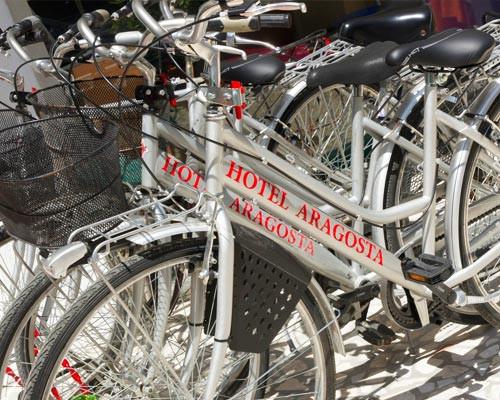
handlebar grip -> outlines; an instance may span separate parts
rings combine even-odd
[[[60,43],[64,43],[70,40],[71,39],[79,32],[76,24],[72,24],[65,33],[62,34],[58,36],[57,41]]]
[[[114,20],[118,20],[122,18],[127,17],[133,13],[132,6],[132,2],[129,0],[125,5],[111,14],[111,19]]]
[[[292,19],[290,14],[270,14],[268,15],[263,15],[246,18],[232,18],[222,17],[209,21],[207,31],[216,32],[231,32],[235,33],[250,32],[256,32],[263,28],[291,28]]]
[[[94,29],[102,28],[109,20],[110,19],[110,15],[108,11],[103,9],[99,9],[86,14],[82,15],[82,18],[86,18],[88,25]]]
[[[110,18],[108,11],[102,9],[96,10],[85,14],[81,17],[85,18],[89,26],[95,29],[101,28]],[[60,43],[64,43],[68,41],[78,34],[79,32],[77,24],[72,24],[65,33],[58,36],[57,41]]]
[[[260,22],[261,28],[283,28],[287,29],[292,27],[292,14],[265,14],[260,16]]]
[[[208,21],[207,31],[216,32],[252,32],[260,30],[260,18],[256,17],[248,18],[239,18],[233,19],[223,17]]]
[[[42,24],[40,20],[37,16],[30,16],[15,24],[11,28],[13,32],[15,37],[18,37],[24,35],[32,30],[40,28]]]
[[[37,30],[35,31],[29,32],[23,36],[18,39],[19,44],[24,47],[24,46],[36,43],[42,42],[46,42],[50,40],[49,35],[45,30]]]

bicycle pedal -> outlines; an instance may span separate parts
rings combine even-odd
[[[436,285],[443,282],[451,276],[453,272],[451,260],[428,254],[422,254],[417,259],[407,260],[403,263],[402,269],[405,277],[408,280],[414,281],[428,285]]]
[[[349,305],[358,302],[363,302],[371,300],[379,295],[380,292],[380,288],[378,284],[374,283],[372,284],[368,284],[360,287],[350,292],[342,294],[338,296],[338,301],[346,305]]]
[[[383,324],[376,321],[362,320],[357,323],[358,333],[362,338],[371,344],[381,346],[388,345],[394,341],[397,337],[394,331],[388,327]]]

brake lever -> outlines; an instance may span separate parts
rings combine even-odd
[[[259,15],[272,11],[292,11],[299,10],[303,13],[307,13],[307,7],[305,3],[291,2],[282,2],[278,3],[274,3],[261,6],[252,6],[240,15],[247,17]]]
[[[252,45],[264,47],[276,52],[279,51],[279,48],[269,43],[261,41],[249,39],[239,36],[234,33],[232,33],[228,32],[226,38],[227,43],[231,46],[244,45]]]
[[[241,56],[242,59],[245,60],[247,59],[247,55],[246,52],[240,49],[228,46],[222,45],[216,45],[218,44],[210,46],[212,47],[216,50],[224,53],[237,55]]]

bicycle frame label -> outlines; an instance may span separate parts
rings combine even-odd
[[[162,170],[166,172],[180,181],[188,184],[194,188],[198,190],[205,190],[204,186],[204,182],[201,176],[189,167],[181,162],[171,155],[167,155]],[[200,183],[202,184],[200,188]]]
[[[230,185],[235,192],[242,197],[231,198],[231,204],[226,204],[231,210],[239,214],[251,222],[257,224],[273,235],[285,241],[310,255],[314,255],[315,250],[313,241],[306,235],[293,228],[289,224],[293,225],[312,236],[316,237],[315,232],[320,233],[319,238],[324,235],[333,239],[345,249],[346,254],[354,253],[380,266],[384,266],[384,254],[382,249],[374,243],[332,218],[277,186],[240,165],[233,160],[228,160],[229,165],[225,164],[225,177],[237,185]],[[205,191],[205,183],[203,177],[168,153],[161,169],[168,175],[180,182],[187,184],[200,191]],[[262,210],[260,208],[266,209],[266,204],[274,208],[276,217]],[[243,199],[253,197],[252,203]],[[278,217],[287,222],[282,222]]]
[[[312,256],[315,256],[315,251],[314,242],[305,235],[294,229],[285,223],[242,198],[237,196],[232,199],[224,199],[229,202],[226,205],[233,211],[239,214],[251,222],[258,225],[274,236],[280,239]],[[186,184],[200,191],[205,191],[205,183],[202,176],[180,161],[173,156],[167,154],[162,169],[166,173],[176,180]],[[276,187],[271,189],[271,193],[268,197],[270,201],[286,210],[284,204],[287,194]],[[253,187],[257,187],[257,177],[245,175],[243,178],[248,186]],[[261,180],[260,185],[263,186],[272,185],[268,182]],[[264,191],[260,187],[259,192]]]
[[[354,231],[348,229],[343,225],[334,221],[328,217],[323,218],[319,212],[313,208],[309,210],[308,206],[305,202],[304,204],[296,215],[315,228],[333,237],[336,241],[341,242],[347,247],[366,257],[382,266],[383,266],[383,253],[376,245],[365,238],[357,235]]]
[[[286,241],[290,244],[307,253],[312,256],[314,256],[314,242],[304,235],[273,216],[264,212],[257,207],[249,203],[245,200],[237,196],[229,206],[229,208],[246,218],[252,222],[256,223],[271,233]]]
[[[244,187],[247,192],[251,192],[264,200],[273,204],[284,210],[295,213],[295,217],[305,222],[315,230],[327,235],[344,246],[351,251],[353,251],[376,263],[381,266],[384,265],[382,249],[361,235],[359,235],[342,224],[322,213],[306,203],[302,203],[300,207],[292,207],[287,200],[288,193],[284,190],[258,176],[253,172],[244,168],[233,160],[229,160],[230,164],[226,173],[226,177]],[[244,208],[242,212],[246,212]]]
[[[247,190],[257,190],[258,195],[264,198],[268,201],[278,206],[284,210],[286,210],[290,207],[285,206],[287,192],[273,184],[260,177],[251,171],[247,170],[237,164],[232,160],[230,166],[226,174],[227,177],[238,183],[243,185]],[[270,193],[265,194],[267,188]]]

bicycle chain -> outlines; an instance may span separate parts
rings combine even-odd
[[[405,314],[400,309],[395,302],[392,301],[388,298],[386,302],[387,306],[387,312],[389,313],[392,320],[401,327],[407,329],[417,329],[421,327],[421,323],[417,313],[410,309],[411,315]],[[430,315],[432,324],[433,323],[439,324],[438,323],[443,320],[439,318],[439,308],[444,304],[438,300],[428,301],[428,311]],[[388,290],[388,297],[393,295],[389,293],[394,289]],[[437,318],[435,313],[433,312],[437,312]],[[406,306],[408,307],[409,301]]]
[[[492,213],[500,209],[500,203],[499,205],[488,211],[482,214],[468,222],[469,225],[474,223],[487,216],[487,215]]]

